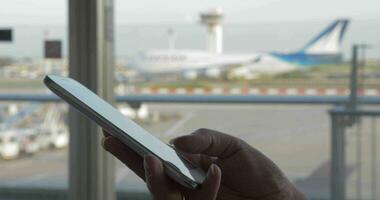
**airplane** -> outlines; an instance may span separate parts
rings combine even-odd
[[[212,53],[212,52],[197,50],[182,50],[176,49],[152,50],[140,53],[137,57],[131,59],[128,65],[142,74],[150,76],[159,75],[178,74],[185,78],[192,79],[202,76],[213,77],[219,77],[223,71],[229,70],[229,77],[241,77],[249,79],[255,78],[263,74],[273,74],[282,73],[294,70],[307,68],[318,65],[338,63],[342,61],[341,47],[343,39],[349,23],[349,19],[339,19],[335,21],[298,51],[291,53],[272,52],[268,53],[236,54]]]
[[[236,68],[231,72],[230,76],[235,77],[240,77],[248,79],[252,79],[264,74],[275,74],[287,72],[295,70],[304,69],[320,65],[329,64],[337,64],[342,62],[342,55],[341,48],[344,36],[346,32],[349,23],[349,19],[339,19],[334,22],[309,42],[302,48],[299,51],[291,53],[284,53],[276,52],[259,54],[254,62],[247,65]]]

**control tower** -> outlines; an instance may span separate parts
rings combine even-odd
[[[222,53],[223,47],[223,31],[222,27],[223,17],[223,11],[220,7],[209,11],[203,12],[200,15],[201,19],[201,23],[207,26],[208,28],[207,43],[208,49],[210,53],[215,53],[219,54]]]

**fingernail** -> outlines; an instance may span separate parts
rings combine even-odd
[[[169,144],[175,145],[174,144],[175,139],[171,139],[169,142]]]
[[[148,171],[149,168],[147,159],[147,155],[145,155],[144,158],[144,167],[148,172],[149,170]]]
[[[144,167],[147,177],[150,178],[152,173],[151,170],[150,165],[148,159],[149,155],[145,155],[144,158]]]
[[[104,136],[101,141],[101,144],[106,151],[108,151],[108,147],[105,142],[106,140],[106,139]]]
[[[209,172],[208,173],[213,176],[217,173],[216,172],[217,168],[215,164],[212,164],[209,169]]]

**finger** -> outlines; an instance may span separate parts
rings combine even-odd
[[[173,186],[171,182],[165,174],[164,171],[164,167],[161,161],[153,156],[152,155],[148,155],[144,157],[144,159],[145,179],[148,187],[153,197],[153,199],[158,200],[163,200],[178,199],[181,197],[179,191],[175,191],[175,188],[173,191]]]
[[[211,156],[215,156],[219,158],[224,158],[229,156],[235,153],[241,149],[241,141],[237,138],[219,132],[214,130],[206,129],[200,129],[189,135],[179,137],[171,141],[174,145],[177,148],[181,151],[188,153],[197,154],[203,154]]]
[[[143,165],[143,158],[136,153],[131,149],[112,136],[109,136],[104,139],[103,144],[104,149],[112,154],[121,161],[130,169],[137,175],[144,180],[145,180],[144,170]]]
[[[198,154],[193,154],[182,152],[180,152],[185,158],[186,159],[192,164],[206,171],[209,169],[210,165],[214,162],[215,158],[206,155]]]
[[[103,129],[102,128],[104,137],[112,136],[105,130]]]
[[[219,189],[221,181],[221,171],[219,167],[217,165],[213,164],[212,164],[209,169],[205,180],[202,184],[201,190],[197,196],[202,197],[198,199],[203,199],[214,200],[218,197],[217,196]]]

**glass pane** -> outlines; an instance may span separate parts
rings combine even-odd
[[[189,134],[199,128],[206,128],[215,129],[232,135],[242,139],[267,155],[283,170],[290,180],[294,182],[303,192],[318,198],[326,198],[329,191],[329,131],[330,131],[328,111],[329,106],[315,106],[301,105],[297,106],[279,105],[232,105],[226,104],[210,105],[188,104],[146,104],[150,114],[150,118],[137,120],[140,124],[152,133],[167,143],[169,139],[183,135]],[[119,162],[116,174],[116,181],[120,189],[127,190],[140,190],[144,188],[144,183],[124,166]]]
[[[50,197],[46,189],[52,189],[62,191],[67,189],[68,172],[67,153],[69,135],[67,125],[67,106],[55,103],[8,101],[0,100],[0,198],[6,198],[13,199],[20,196],[30,198],[37,196],[41,198]],[[2,1],[0,8],[0,93],[7,97],[14,95],[28,95],[32,97],[38,94],[50,94],[41,82],[44,75],[50,73],[64,75],[68,75],[67,58],[67,0],[40,0],[36,1],[24,0],[17,1]],[[9,30],[10,38],[1,37],[5,30]],[[62,193],[55,193],[58,198]],[[22,189],[26,193],[19,193]]]
[[[346,172],[350,178],[346,182],[347,191],[346,196],[353,199],[375,199],[379,197],[379,188],[378,182],[380,174],[379,173],[379,165],[380,165],[378,153],[379,135],[379,128],[380,126],[379,115],[375,116],[364,116],[356,123],[352,126],[347,128],[346,131],[347,138],[346,139],[346,163],[345,161]],[[378,108],[372,108],[369,110],[378,110]]]
[[[247,96],[275,101],[297,98],[312,102],[319,98],[325,99],[347,96],[349,92],[352,44],[360,42],[371,44],[380,44],[378,36],[380,19],[375,13],[380,11],[373,1],[359,2],[350,1],[343,4],[336,1],[205,1],[142,1],[136,2],[119,0],[115,2],[116,30],[115,34],[116,65],[115,77],[117,82],[115,93],[122,96],[148,98],[154,95],[171,99],[171,103],[135,103],[131,105],[124,102],[118,105],[121,112],[134,119],[153,134],[165,141],[171,138],[190,133],[199,128],[207,128],[216,129],[241,138],[274,160],[296,186],[310,198],[325,199],[329,198],[330,176],[330,119],[327,111],[335,104],[320,105],[312,104],[264,104],[199,104],[200,100],[206,101],[210,98],[224,100],[232,96],[243,99]],[[358,58],[360,79],[359,95],[368,96],[379,96],[380,52],[378,47],[361,51]],[[118,161],[115,180],[119,190],[147,190],[143,182]],[[190,98],[198,103],[176,104],[176,100]]]

